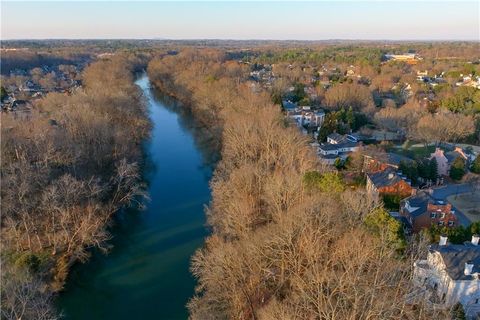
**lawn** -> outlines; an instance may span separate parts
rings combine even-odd
[[[395,146],[393,147],[389,150],[388,151],[392,152],[408,157],[412,159],[419,159],[428,158],[435,150],[435,146],[431,145],[427,146],[428,147],[415,145],[413,146]]]
[[[450,203],[463,213],[473,222],[480,221],[480,192],[470,193],[470,192],[454,196],[456,195],[452,195],[446,198]]]

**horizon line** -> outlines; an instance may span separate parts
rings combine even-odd
[[[378,42],[385,41],[391,42],[395,41],[400,42],[422,42],[426,41],[437,42],[441,41],[454,42],[480,42],[480,39],[451,39],[447,38],[443,39],[430,39],[426,38],[422,39],[401,39],[385,38],[379,39],[357,38],[359,39],[351,38],[339,38],[317,39],[284,39],[262,38],[247,38],[243,39],[227,38],[158,38],[154,37],[136,38],[125,38],[119,37],[107,38],[75,38],[59,37],[57,38],[16,38],[0,39],[0,42],[7,41],[40,41],[63,40],[77,41],[94,40],[104,41],[107,40],[140,40],[163,41],[206,41],[204,40],[213,41],[285,41],[311,42],[320,41],[373,41],[371,42],[380,41]]]

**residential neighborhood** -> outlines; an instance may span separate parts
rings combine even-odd
[[[85,66],[85,62],[80,62],[75,65],[56,65],[58,66],[45,65],[31,69],[21,69],[17,68],[12,70],[6,75],[2,74],[2,85],[1,110],[5,112],[20,112],[29,110],[35,102],[51,92],[70,94],[81,88],[82,84],[80,74]]]

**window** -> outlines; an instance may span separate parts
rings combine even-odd
[[[479,303],[479,299],[478,298],[475,300],[475,304],[478,304]]]
[[[445,213],[443,212],[442,211],[441,216],[442,219],[445,218]]]
[[[432,211],[431,216],[432,219],[436,218],[436,214],[437,213],[433,212]]]
[[[443,221],[439,221],[438,224],[439,226],[443,226],[444,224],[444,222]]]
[[[454,221],[450,221],[452,220],[448,221],[448,226],[451,226],[449,227],[454,226]]]

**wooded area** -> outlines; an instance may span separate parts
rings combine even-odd
[[[141,176],[143,157],[141,143],[150,130],[144,107],[143,98],[134,83],[134,72],[145,63],[133,55],[121,55],[109,60],[96,62],[87,67],[82,76],[84,88],[73,94],[50,93],[29,113],[2,113],[1,217],[2,263],[2,319],[54,319],[58,316],[51,304],[52,293],[62,288],[70,266],[77,261],[85,261],[93,248],[107,251],[109,237],[108,226],[112,215],[124,206],[135,205],[143,194]]]
[[[208,220],[213,232],[202,249],[198,250],[192,260],[192,272],[199,279],[195,297],[188,303],[192,319],[414,319],[430,319],[436,316],[421,305],[407,306],[404,297],[411,289],[411,275],[413,262],[421,252],[422,244],[406,246],[399,222],[390,217],[380,204],[368,198],[364,189],[347,189],[338,175],[320,164],[297,129],[285,125],[280,108],[271,104],[269,95],[264,92],[254,93],[244,82],[246,70],[240,65],[226,60],[219,50],[183,50],[179,55],[154,59],[149,65],[148,72],[151,79],[158,87],[188,104],[197,117],[210,131],[220,133],[211,137],[221,148],[221,158],[211,183],[213,199],[207,210]]]

